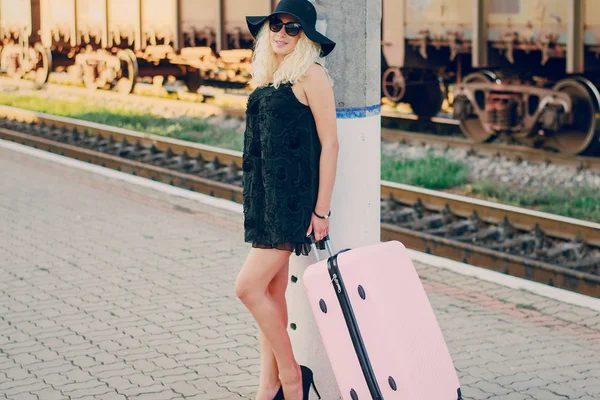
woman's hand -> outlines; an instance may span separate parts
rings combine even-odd
[[[318,217],[313,213],[311,218],[311,222],[307,232],[307,237],[314,231],[315,242],[322,240],[329,232],[329,219],[323,219]]]

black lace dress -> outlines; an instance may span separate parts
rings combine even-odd
[[[310,251],[310,243],[306,235],[317,199],[319,182],[319,164],[321,147],[313,115],[309,107],[298,101],[289,83],[276,88],[272,86],[259,87],[249,96],[246,114],[246,128],[244,136],[243,165],[243,198],[245,241],[251,242],[253,247],[264,248],[275,248],[293,251],[298,255],[308,255]],[[323,249],[323,243],[318,242],[318,248]]]

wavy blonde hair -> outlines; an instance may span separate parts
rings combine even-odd
[[[302,30],[300,33],[300,37],[293,51],[287,55],[278,67],[276,56],[271,46],[269,32],[270,30],[268,22],[264,23],[256,37],[252,59],[252,77],[251,84],[258,86],[266,86],[272,83],[276,89],[283,83],[289,82],[293,84],[305,76],[310,66],[315,63],[319,64],[327,71],[324,65],[324,58],[320,57],[321,51],[321,46],[308,38]]]

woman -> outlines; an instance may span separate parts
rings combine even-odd
[[[338,152],[334,95],[327,72],[322,65],[322,59],[333,50],[335,43],[316,31],[316,10],[308,0],[281,0],[272,15],[259,17],[247,17],[248,26],[255,39],[253,62],[253,82],[257,87],[248,100],[243,162],[244,178],[244,219],[245,241],[253,243],[250,253],[237,278],[235,289],[237,295],[249,310],[259,326],[261,369],[257,400],[285,399],[290,400],[307,400],[311,382],[315,389],[311,370],[296,363],[286,328],[288,323],[285,293],[287,285],[289,260],[292,251],[299,255],[309,255],[310,249],[309,234],[314,234],[314,238],[322,249],[322,240],[329,232],[330,201],[335,178]]]

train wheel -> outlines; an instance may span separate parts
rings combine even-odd
[[[440,83],[438,80],[431,80],[424,83],[410,86],[410,92],[407,97],[407,101],[410,105],[414,114],[423,119],[428,119],[433,117],[440,112],[445,96]]]
[[[35,43],[34,48],[38,61],[35,72],[35,83],[40,86],[44,84],[48,81],[49,75],[52,69],[52,55],[50,50],[46,48],[40,43]]]
[[[583,77],[576,76],[576,77],[572,78],[583,84],[588,90],[594,101],[593,101],[595,108],[596,113],[600,112],[600,92],[597,86],[595,85],[589,80]]]
[[[125,49],[117,51],[117,56],[121,63],[121,67],[118,73],[116,87],[117,92],[126,94],[128,93],[132,93],[138,76],[138,65],[136,55],[129,49]]]
[[[399,68],[388,68],[384,73],[382,77],[382,88],[385,96],[390,100],[394,102],[400,101],[403,97],[405,93],[406,87],[406,83],[404,77]]]
[[[477,115],[469,112],[460,120],[460,127],[465,136],[477,142],[485,142],[494,139],[495,135],[487,131],[486,130]],[[481,71],[469,74],[464,79],[463,83],[484,83],[499,82],[498,76],[489,71]],[[457,107],[468,107],[468,104],[459,99],[455,99],[455,114],[459,110],[456,110]],[[481,108],[485,107],[485,104],[478,104]]]
[[[563,128],[552,136],[559,151],[566,154],[574,155],[583,153],[597,145],[594,141],[597,135],[595,131],[596,127],[596,120],[595,116],[598,99],[595,98],[593,90],[595,86],[582,78],[570,78],[559,81],[553,88],[554,90],[568,94],[572,100],[573,123]]]

